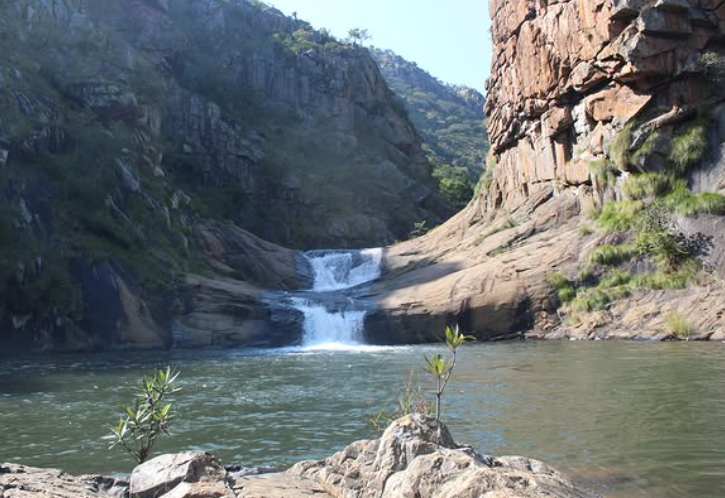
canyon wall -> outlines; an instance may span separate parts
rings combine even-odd
[[[559,192],[565,189],[575,190],[586,196],[592,193],[592,181],[588,165],[595,157],[607,155],[615,133],[634,117],[645,123],[662,116],[691,114],[697,106],[713,105],[717,97],[706,77],[707,69],[700,60],[703,53],[718,50],[725,25],[725,9],[721,2],[702,0],[572,0],[568,1],[490,0],[490,9],[493,19],[494,58],[488,88],[486,107],[492,152],[496,162],[494,178],[487,199],[487,208],[514,209],[530,196],[547,189]]]
[[[436,340],[445,325],[457,323],[481,339],[531,337],[595,339],[622,338],[672,338],[665,323],[669,314],[686,317],[694,338],[725,338],[721,321],[725,308],[722,208],[687,214],[671,209],[658,227],[668,237],[707,240],[695,266],[705,269],[688,281],[645,288],[616,284],[616,293],[606,287],[612,274],[626,280],[663,271],[651,256],[634,251],[625,260],[600,264],[589,257],[601,246],[635,245],[638,237],[633,223],[621,230],[603,229],[595,219],[606,202],[625,199],[623,185],[630,176],[679,184],[685,197],[703,192],[720,202],[725,186],[725,162],[720,151],[725,140],[724,69],[725,3],[705,0],[490,0],[494,54],[485,107],[489,135],[491,176],[482,178],[479,195],[456,216],[424,237],[391,247],[386,251],[387,276],[370,291],[378,309],[369,319],[374,339],[398,341]],[[644,210],[650,204],[667,202],[667,186],[661,192],[640,193],[639,201],[622,205]],[[673,166],[673,143],[698,152],[682,171]],[[581,299],[566,306],[549,279],[554,274],[567,281],[568,300]]]

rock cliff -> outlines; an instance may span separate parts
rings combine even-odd
[[[0,342],[7,348],[88,349],[123,344],[133,347],[170,346],[173,316],[207,310],[205,298],[194,301],[185,282],[187,273],[205,276],[189,280],[194,289],[221,276],[212,293],[230,279],[252,287],[288,288],[305,285],[293,253],[260,241],[259,237],[294,248],[378,246],[407,237],[416,222],[440,223],[452,210],[441,200],[417,131],[399,107],[367,50],[345,44],[260,2],[241,0],[125,1],[119,0],[83,1],[20,0],[4,2],[0,9],[0,197]],[[234,324],[265,313],[245,298],[232,314]]]
[[[482,338],[532,337],[597,339],[618,338],[722,339],[724,306],[722,248],[725,241],[718,231],[725,209],[722,145],[725,141],[722,37],[725,26],[725,11],[718,2],[657,0],[517,1],[492,0],[494,56],[486,103],[493,178],[481,182],[481,195],[450,221],[424,237],[392,247],[386,253],[388,276],[370,291],[379,311],[369,317],[376,340],[406,341],[431,339],[447,323],[459,322]]]

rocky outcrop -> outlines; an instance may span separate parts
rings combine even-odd
[[[496,164],[494,178],[487,197],[487,208],[514,209],[532,195],[547,189],[569,189],[585,195],[593,196],[588,165],[595,157],[607,154],[609,144],[617,131],[631,118],[637,117],[647,121],[671,111],[706,104],[705,95],[714,96],[697,63],[704,50],[714,50],[722,32],[725,15],[716,2],[658,2],[619,0],[545,2],[492,0],[489,5],[493,20],[494,59],[486,101],[487,123]]]
[[[378,440],[358,441],[325,460],[300,462],[284,473],[245,472],[233,467],[225,469],[208,453],[194,452],[161,456],[135,467],[128,484],[120,480],[98,477],[73,477],[54,470],[35,469],[14,465],[0,465],[0,496],[7,498],[31,498],[45,496],[69,498],[120,498],[128,496],[142,498],[364,498],[443,498],[485,496],[500,498],[540,498],[555,496],[561,498],[596,498],[593,493],[577,487],[556,471],[542,462],[522,457],[493,457],[480,454],[469,447],[456,444],[445,426],[429,417],[415,413],[393,422]]]
[[[594,497],[591,493],[576,488],[560,474],[541,462],[520,457],[491,457],[476,453],[472,448],[456,444],[445,426],[426,416],[413,414],[393,422],[378,440],[356,442],[326,460],[301,462],[292,467],[288,473],[319,482],[330,495],[336,498],[448,498],[465,496],[528,497],[558,496],[565,497]]]
[[[581,319],[582,323],[563,325],[567,317],[556,312],[560,302],[545,277],[558,271],[571,278],[590,265],[586,257],[600,244],[613,242],[582,215],[608,200],[623,198],[618,185],[632,172],[667,172],[667,149],[680,124],[700,112],[712,122],[707,137],[711,145],[706,157],[686,179],[691,189],[724,191],[722,145],[725,141],[719,67],[722,57],[719,44],[725,24],[725,13],[716,2],[659,2],[606,0],[541,2],[491,0],[494,59],[486,100],[487,125],[491,142],[491,163],[495,163],[492,180],[481,182],[481,195],[450,221],[420,239],[393,246],[386,251],[387,275],[370,291],[378,311],[369,316],[370,337],[379,342],[434,340],[446,324],[459,323],[482,339],[520,338],[671,339],[664,322],[669,311],[684,311],[686,302],[697,337],[721,338],[722,294],[722,237],[719,232],[721,217],[673,218],[673,230],[711,241],[700,257],[705,267],[714,271],[708,279],[685,290],[651,291],[639,290]],[[611,185],[604,185],[597,176],[596,164],[614,164]],[[646,148],[641,145],[653,131],[659,132]]]

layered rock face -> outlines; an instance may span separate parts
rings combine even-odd
[[[698,59],[706,49],[715,49],[725,27],[725,12],[719,2],[699,1],[594,0],[557,2],[518,0],[513,2],[492,0],[489,7],[493,17],[494,61],[488,87],[486,109],[493,153],[497,164],[487,203],[488,208],[514,209],[532,195],[543,190],[571,189],[586,195],[591,193],[591,181],[587,163],[595,157],[606,154],[614,134],[631,118],[651,120],[670,112],[690,112],[712,95],[698,68]]]
[[[160,456],[135,468],[128,482],[102,477],[73,477],[57,471],[29,468],[16,465],[0,465],[0,495],[9,498],[45,496],[96,498],[249,498],[445,498],[483,496],[499,498],[539,498],[555,496],[561,498],[597,498],[593,493],[577,487],[556,471],[540,461],[515,456],[497,457],[481,455],[469,447],[456,444],[445,426],[429,417],[416,414],[397,420],[389,426],[379,440],[358,441],[325,460],[300,462],[284,473],[261,473],[252,469],[224,468],[209,454],[194,452]]]
[[[459,323],[482,339],[529,337],[542,338],[619,339],[673,339],[664,322],[670,312],[685,314],[695,330],[691,339],[721,339],[725,268],[722,253],[722,217],[710,214],[696,216],[670,215],[668,228],[690,237],[705,237],[710,245],[699,257],[712,274],[684,290],[625,290],[622,297],[583,317],[578,325],[566,326],[558,308],[562,304],[546,277],[558,271],[588,291],[578,276],[581,270],[594,271],[603,280],[612,266],[593,265],[588,257],[598,246],[631,240],[632,234],[605,232],[583,214],[609,201],[623,198],[622,182],[631,174],[658,173],[663,177],[680,175],[672,165],[670,141],[680,140],[698,116],[710,125],[700,138],[706,150],[679,179],[685,191],[723,190],[725,173],[721,149],[725,139],[720,43],[725,25],[725,11],[717,1],[527,1],[492,1],[494,57],[486,104],[492,161],[496,163],[491,181],[481,183],[481,194],[453,219],[421,238],[393,246],[386,251],[387,276],[370,291],[378,311],[369,317],[371,339],[378,341],[405,342],[435,339],[446,324]],[[615,268],[629,275],[652,270],[653,262],[643,257]],[[609,167],[601,179],[597,166]]]

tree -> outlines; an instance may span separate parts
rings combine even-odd
[[[353,43],[354,46],[362,46],[366,42],[373,38],[372,37],[367,29],[353,28],[348,31],[348,40]]]
[[[451,354],[450,358],[446,358],[438,352],[431,357],[424,355],[426,366],[426,371],[436,379],[436,399],[435,408],[436,420],[440,421],[441,413],[441,398],[453,372],[457,361],[457,352],[466,340],[476,340],[473,336],[461,334],[458,324],[452,328],[447,326],[445,330],[445,338],[444,342],[448,348]]]
[[[439,183],[438,187],[442,197],[452,206],[458,210],[466,206],[473,196],[474,192],[474,187],[468,172],[464,167],[445,164],[435,168],[432,175]]]
[[[157,439],[163,434],[170,435],[169,428],[173,419],[172,404],[167,401],[168,396],[181,390],[173,385],[180,373],[167,366],[166,370],[156,370],[152,376],[144,375],[138,389],[133,408],[126,406],[121,406],[124,414],[119,420],[118,424],[109,426],[111,433],[103,438],[110,441],[109,449],[120,447],[131,455],[140,464],[147,460]]]

